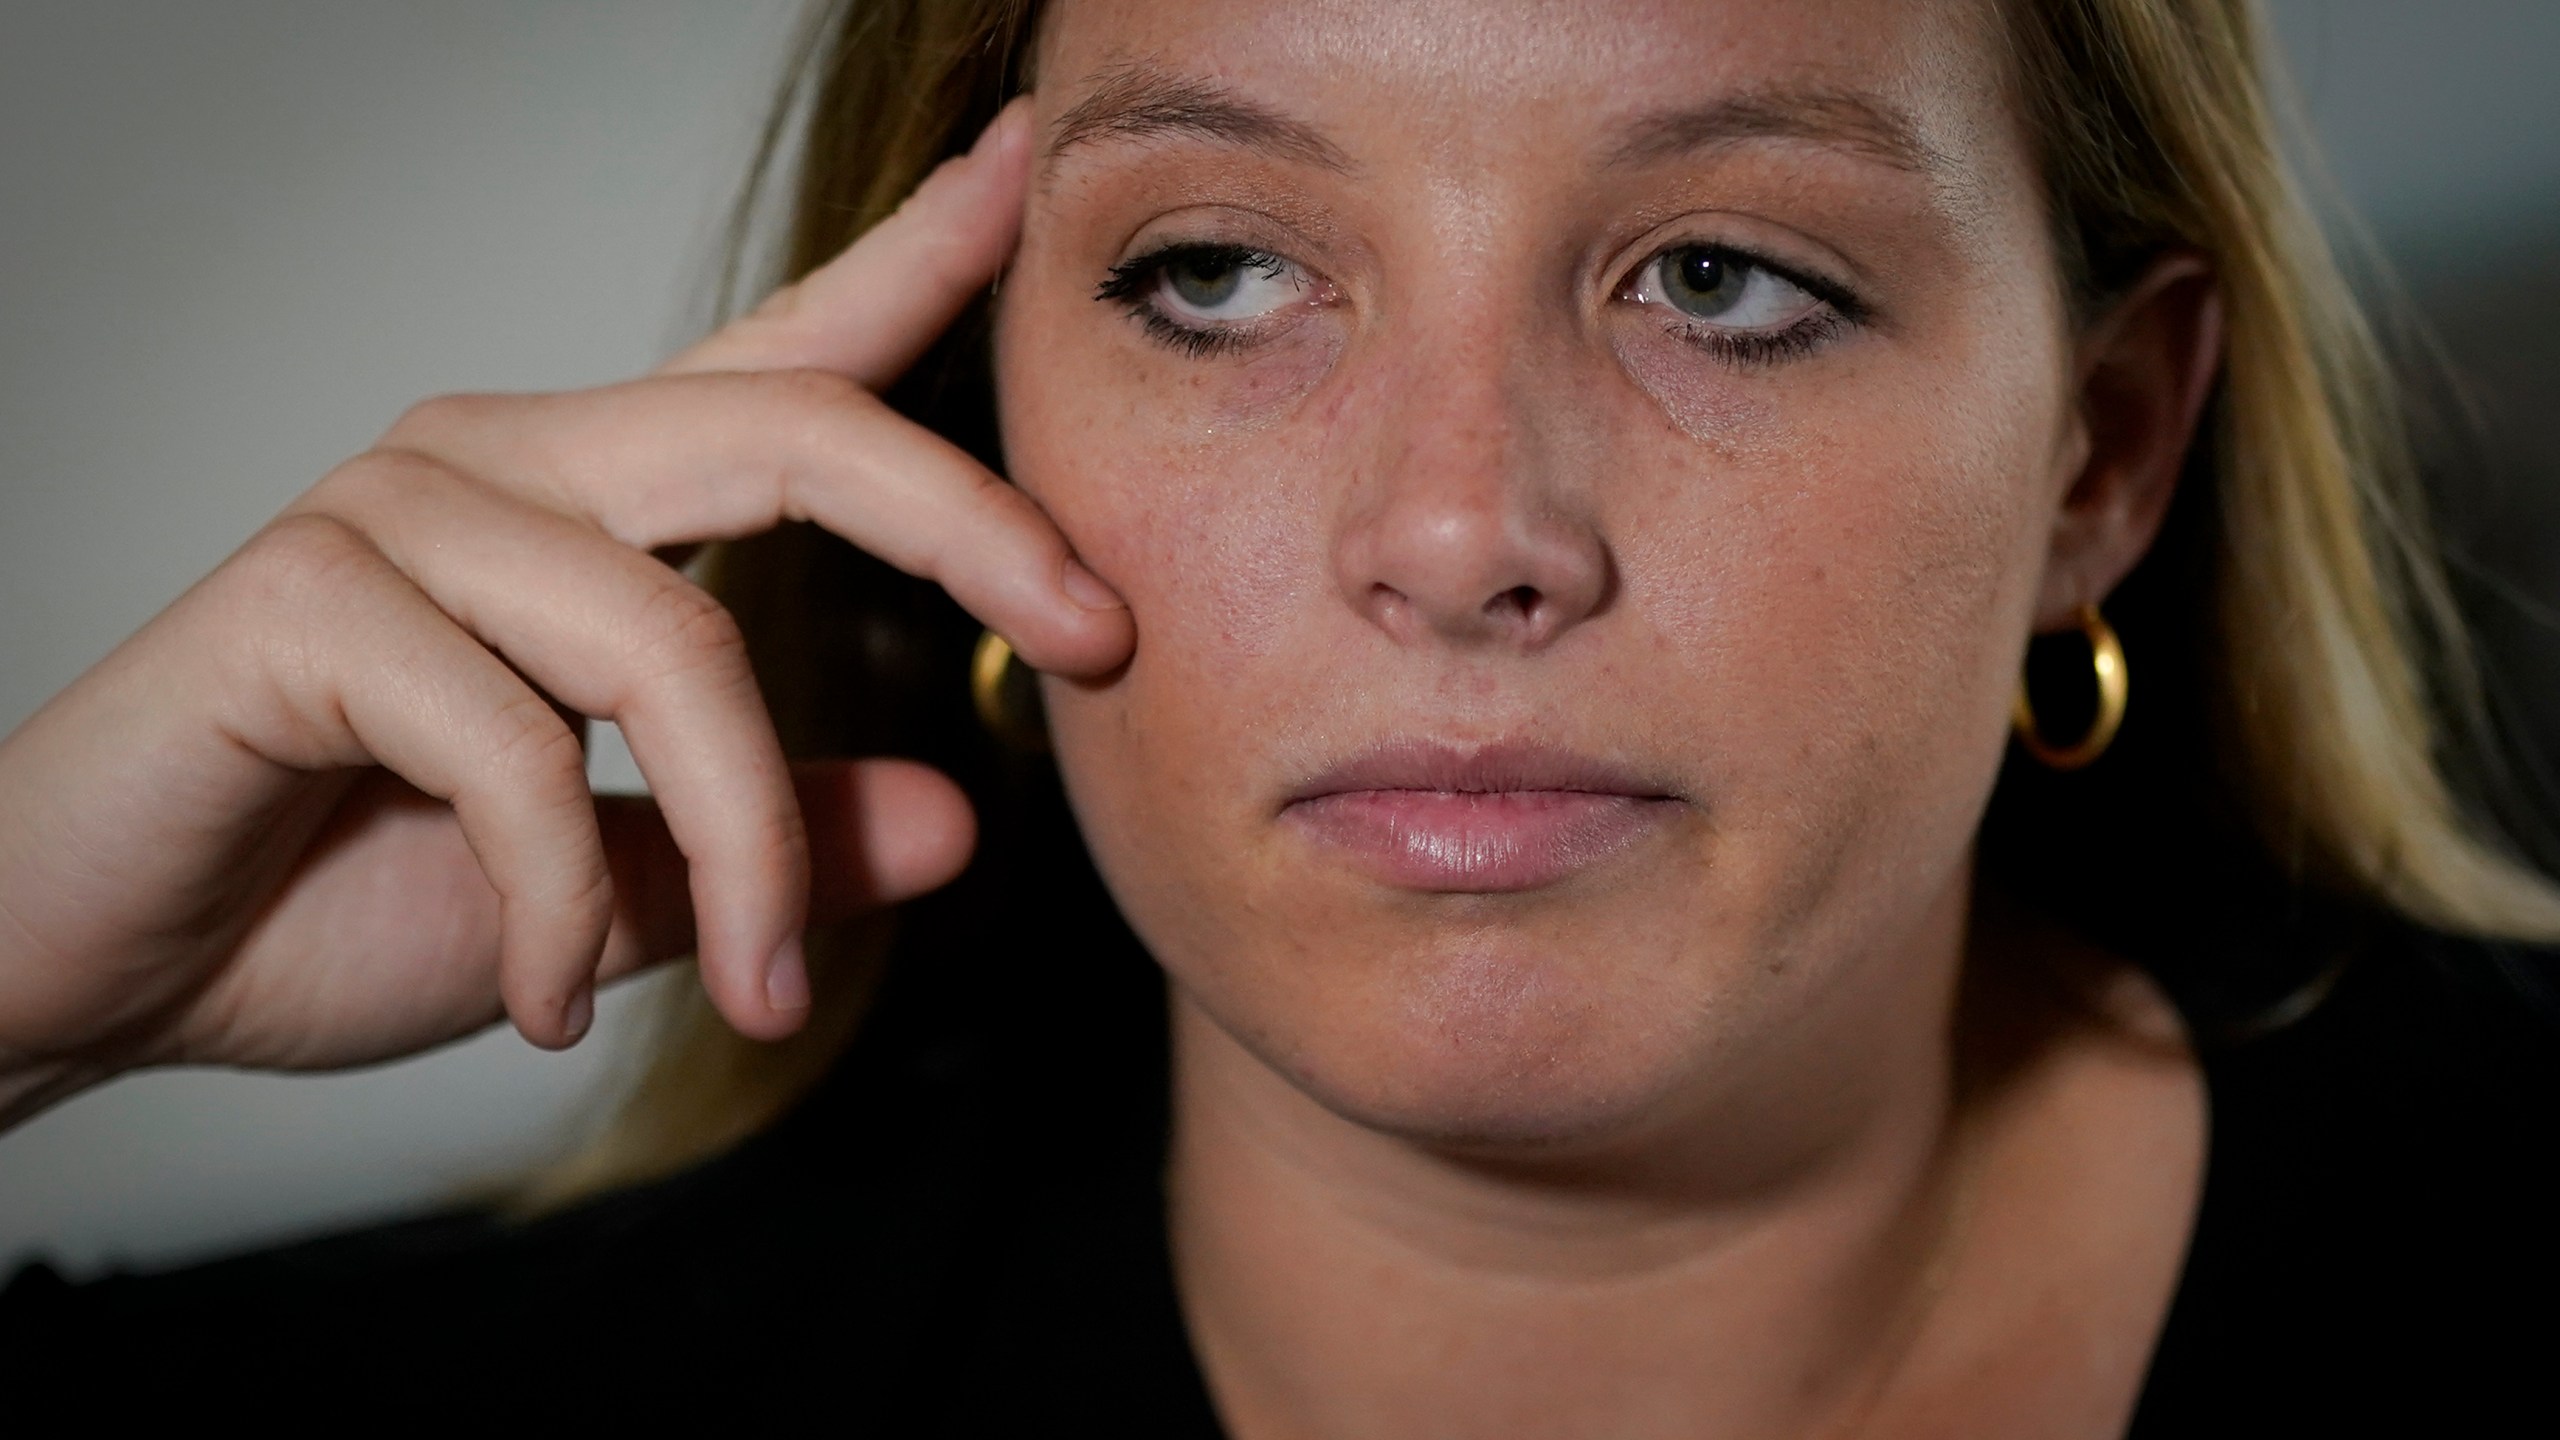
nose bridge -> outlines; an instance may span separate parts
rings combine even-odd
[[[1485,278],[1433,287],[1400,314],[1372,360],[1381,402],[1336,556],[1343,590],[1354,606],[1400,641],[1440,640],[1540,648],[1594,613],[1606,597],[1609,557],[1593,518],[1589,476],[1575,473],[1565,458],[1583,447],[1559,443],[1571,402],[1559,368],[1571,363],[1545,335],[1544,316],[1515,298],[1537,293],[1529,283]]]
[[[1519,482],[1539,479],[1520,463],[1533,458],[1537,443],[1537,416],[1523,412],[1518,391],[1509,373],[1523,337],[1518,319],[1488,305],[1482,314],[1427,314],[1414,317],[1410,353],[1397,358],[1404,383],[1398,387],[1388,448],[1398,488],[1420,499],[1433,490],[1486,492],[1484,499]]]

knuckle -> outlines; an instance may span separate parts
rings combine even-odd
[[[388,563],[363,532],[343,518],[317,511],[304,511],[284,516],[266,526],[245,545],[230,567],[267,607],[298,612],[342,604],[348,591],[372,580]]]
[[[549,907],[562,931],[570,937],[569,952],[559,957],[562,964],[583,967],[587,958],[578,952],[601,940],[601,933],[610,923],[615,897],[612,875],[599,849],[584,845],[562,848],[552,856],[540,883],[542,903]]]
[[[650,668],[658,673],[697,672],[706,669],[743,669],[747,660],[744,631],[732,614],[712,594],[679,577],[671,576],[654,588],[637,619],[640,651],[654,662]]]
[[[742,378],[770,403],[787,411],[828,413],[862,402],[869,394],[852,378],[816,368],[768,370]]]
[[[600,856],[591,859],[584,851],[563,851],[526,873],[491,877],[491,883],[511,910],[510,923],[530,931],[545,943],[510,949],[522,967],[519,977],[533,989],[522,997],[539,1001],[555,997],[566,986],[546,977],[582,973],[594,963],[590,952],[601,947],[603,933],[610,927],[615,896],[611,875]]]
[[[334,468],[295,507],[298,512],[328,512],[357,525],[396,513],[399,506],[428,486],[450,478],[446,468],[421,453],[386,447],[366,452]]]
[[[585,804],[584,751],[575,732],[548,704],[529,690],[505,703],[487,719],[484,756],[492,781],[508,792],[559,805],[572,799]]]
[[[386,449],[430,446],[437,438],[486,423],[494,409],[505,402],[506,397],[458,393],[430,397],[411,405],[393,424],[380,442]]]
[[[1018,524],[1040,516],[1037,506],[1012,482],[982,467],[971,467],[964,473],[968,484],[967,497],[970,502],[991,512],[1001,523]]]
[[[317,747],[312,754],[337,754],[344,721],[337,712],[351,654],[346,639],[379,615],[391,564],[360,529],[331,514],[304,512],[284,515],[257,533],[206,585],[203,596],[213,621],[199,659],[232,679],[259,677],[258,682],[224,686],[231,722],[246,733],[290,737],[288,745]]]

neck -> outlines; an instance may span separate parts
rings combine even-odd
[[[1750,1072],[1713,1077],[1618,1133],[1531,1153],[1485,1153],[1382,1133],[1324,1109],[1177,994],[1175,1005],[1175,1124],[1169,1181],[1175,1258],[1194,1340],[1232,1431],[1247,1440],[1320,1435],[1697,1434],[1803,1436],[1846,1427],[1890,1376],[1941,1282],[1969,1167],[1952,1041],[1965,912],[1961,887],[1903,953],[1871,957],[1857,972],[1877,981],[1871,1003],[1840,1007]]]

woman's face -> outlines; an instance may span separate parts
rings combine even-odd
[[[1553,1141],[1622,1131],[1706,1098],[1789,1035],[1858,1033],[1854,1013],[1910,998],[1896,972],[1955,942],[1971,838],[2000,759],[2017,657],[2050,596],[2055,516],[2083,453],[2070,330],[1990,5],[1906,0],[1065,0],[1040,51],[1041,150],[1020,253],[1004,284],[997,362],[1008,465],[1135,613],[1136,658],[1107,684],[1046,683],[1057,754],[1091,847],[1119,902],[1190,1004],[1316,1099],[1367,1124],[1438,1139]]]

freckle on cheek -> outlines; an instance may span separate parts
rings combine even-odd
[[[1311,577],[1307,565],[1295,555],[1293,528],[1279,516],[1258,506],[1261,512],[1222,525],[1207,548],[1213,556],[1216,574],[1209,599],[1221,629],[1221,638],[1245,656],[1262,656],[1274,649],[1288,617],[1299,610]]]
[[[1271,654],[1292,617],[1304,608],[1307,588],[1322,577],[1321,557],[1307,553],[1317,527],[1299,515],[1305,499],[1266,462],[1245,464],[1213,447],[1199,447],[1171,462],[1159,462],[1150,481],[1133,489],[1146,500],[1132,507],[1139,540],[1132,557],[1157,578],[1155,615],[1145,614],[1145,588],[1138,597],[1141,630],[1156,629],[1188,653],[1210,646],[1234,659]]]

